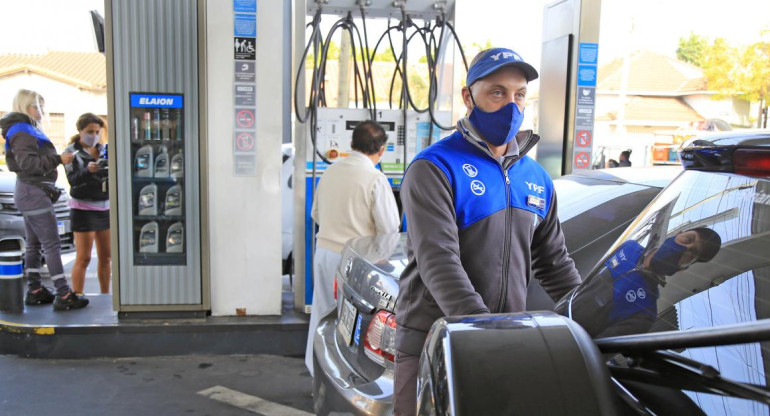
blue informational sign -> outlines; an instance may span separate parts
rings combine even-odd
[[[234,36],[239,37],[256,37],[256,14],[237,14],[237,12],[234,16]]]
[[[233,0],[233,11],[236,13],[256,13],[256,0]]]
[[[152,94],[130,93],[130,103],[131,107],[141,107],[164,108],[183,108],[183,95],[159,94]]]
[[[597,65],[598,61],[598,43],[579,43],[579,64],[584,64]]]
[[[577,86],[588,86],[595,87],[597,79],[597,70],[596,66],[592,65],[578,65],[577,78]]]

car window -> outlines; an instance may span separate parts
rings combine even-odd
[[[686,171],[657,197],[622,235],[597,267],[573,294],[557,305],[557,310],[575,319],[595,338],[658,331],[703,328],[770,318],[770,181],[731,174]],[[770,346],[766,342],[733,346],[688,349],[679,353],[712,366],[728,378],[765,386],[766,369],[770,363]],[[754,414],[755,410],[723,412],[719,409],[740,405],[741,400],[690,392],[685,392],[709,414]],[[744,406],[757,406],[752,401]]]

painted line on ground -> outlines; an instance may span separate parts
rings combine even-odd
[[[312,413],[305,412],[294,408],[265,400],[255,396],[250,395],[218,385],[198,392],[196,393],[205,397],[255,413],[259,413],[268,416],[312,416]]]

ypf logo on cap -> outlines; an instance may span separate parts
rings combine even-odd
[[[500,59],[505,60],[519,61],[523,61],[520,55],[513,51],[502,51],[495,54],[490,54],[488,58],[494,61],[499,61]]]
[[[530,64],[526,63],[520,55],[511,49],[503,48],[495,48],[481,52],[481,55],[474,59],[475,61],[469,69],[466,79],[466,86],[471,86],[474,82],[491,74],[504,66],[512,66],[521,70],[524,74],[528,82],[538,78],[538,73]]]

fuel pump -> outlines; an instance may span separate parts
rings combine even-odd
[[[371,119],[381,124],[388,136],[385,152],[378,167],[385,173],[397,197],[401,181],[409,163],[419,151],[448,134],[453,129],[452,108],[453,69],[456,65],[455,50],[459,50],[462,64],[467,71],[466,60],[452,22],[454,11],[454,1],[418,0],[403,1],[317,0],[307,2],[295,18],[298,39],[305,39],[304,43],[296,45],[296,73],[294,85],[294,110],[298,124],[295,131],[296,164],[295,178],[305,177],[305,181],[295,183],[295,202],[301,202],[295,211],[295,230],[304,230],[295,234],[294,254],[296,278],[295,291],[295,306],[309,314],[313,287],[312,261],[316,226],[310,215],[315,187],[326,168],[349,155],[352,131],[358,122]],[[333,74],[329,73],[329,51],[336,33],[349,41],[352,64],[352,101],[350,106],[328,106],[332,100],[327,87]],[[421,106],[410,85],[422,79],[409,64],[418,48],[422,52],[418,58],[426,64],[427,103]],[[375,55],[388,50],[392,58],[392,73],[386,77],[375,75]],[[386,23],[385,28],[376,38],[376,42],[370,42],[368,26],[374,20]],[[332,23],[324,34],[322,27],[327,21]],[[348,79],[340,78],[337,83],[347,83]],[[306,85],[305,74],[311,79]],[[386,90],[387,95],[377,93]]]

